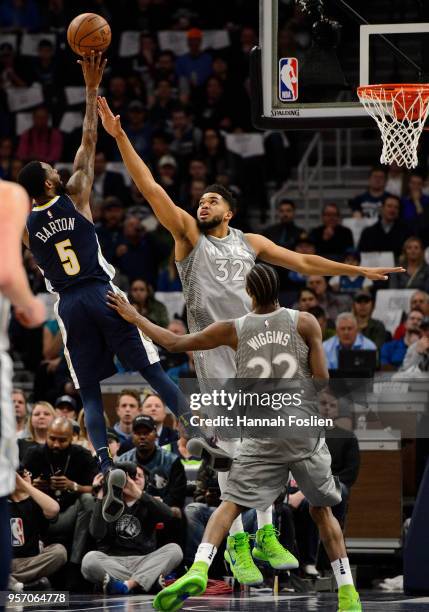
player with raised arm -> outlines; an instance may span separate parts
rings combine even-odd
[[[222,497],[223,501],[210,519],[192,566],[187,574],[159,593],[154,602],[155,609],[166,611],[179,609],[187,597],[203,593],[206,587],[208,569],[219,547],[237,516],[246,508],[253,507],[264,510],[280,495],[287,483],[290,469],[300,489],[309,501],[311,514],[319,529],[320,537],[328,553],[339,588],[339,608],[341,612],[361,610],[358,594],[354,588],[342,532],[337,520],[331,512],[331,507],[341,502],[340,484],[331,474],[331,457],[323,437],[280,438],[266,437],[262,433],[258,439],[245,438],[238,455],[234,460]],[[279,281],[276,273],[271,267],[257,263],[246,276],[246,289],[252,301],[252,311],[237,320],[216,322],[199,332],[180,336],[156,326],[137,313],[134,308],[119,296],[108,294],[112,308],[169,351],[205,351],[225,344],[234,351],[238,378],[242,380],[262,377],[277,379],[286,377],[296,381],[307,381],[313,378],[319,382],[328,380],[328,372],[322,344],[321,328],[313,315],[280,307],[278,301]],[[225,553],[235,577],[241,582],[237,567],[243,554],[247,563],[247,534],[242,534]],[[264,541],[268,528],[257,531],[253,557],[264,560]],[[285,363],[288,370],[285,375]]]
[[[0,181],[0,351],[0,475],[0,548],[2,552],[0,560],[0,591],[4,591],[7,587],[11,561],[11,542],[8,503],[8,495],[15,490],[16,471],[18,464],[18,448],[16,438],[16,427],[15,416],[11,400],[13,367],[8,351],[9,346],[7,330],[11,303],[15,309],[15,316],[24,327],[37,327],[43,324],[46,318],[44,304],[34,296],[30,288],[22,261],[21,240],[30,206],[29,198],[22,187],[10,182]]]
[[[152,387],[161,395],[168,406],[177,413],[181,394],[161,368],[157,350],[152,342],[114,313],[106,305],[106,293],[112,289],[118,291],[111,282],[114,276],[114,269],[104,258],[101,252],[91,214],[90,197],[94,175],[94,164],[97,136],[97,93],[106,61],[93,52],[80,61],[86,86],[86,111],[83,126],[82,141],[74,160],[73,173],[66,186],[62,184],[58,172],[48,164],[37,161],[30,162],[20,171],[19,180],[35,203],[27,220],[27,230],[24,241],[32,252],[45,277],[48,290],[59,294],[55,309],[63,339],[65,355],[74,384],[80,391],[85,411],[85,423],[105,477],[106,493],[102,511],[106,521],[115,521],[123,511],[122,489],[126,482],[124,470],[112,469],[113,462],[109,452],[100,385],[100,381],[116,373],[114,355],[118,356],[121,362],[130,369],[140,372]]]
[[[350,266],[313,255],[300,254],[279,246],[263,236],[256,234],[246,234],[228,225],[235,212],[235,202],[231,192],[219,185],[209,185],[200,200],[196,219],[174,203],[163,188],[155,180],[150,170],[134,149],[120,123],[120,115],[114,116],[105,99],[101,96],[98,100],[98,109],[104,128],[116,141],[128,171],[139,190],[152,208],[160,223],[170,231],[175,241],[175,260],[182,283],[187,310],[188,325],[191,332],[199,331],[216,321],[241,317],[250,310],[250,300],[245,289],[245,277],[258,258],[268,263],[288,268],[306,275],[360,274],[373,280],[384,280],[389,272],[399,272],[403,268],[370,268]],[[204,386],[209,380],[235,377],[235,365],[233,352],[227,345],[213,349],[194,353],[195,368],[200,385]],[[273,548],[278,554],[269,560],[273,567],[286,567],[287,557],[279,558],[279,548],[273,535]],[[272,522],[272,512],[270,508],[265,512],[257,511],[258,526],[262,528]],[[238,451],[239,441],[218,440],[218,445],[232,455]],[[240,535],[244,530],[239,516],[231,528],[231,534]],[[227,472],[218,474],[220,488],[225,487]]]

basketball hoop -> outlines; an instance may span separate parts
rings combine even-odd
[[[368,113],[376,122],[380,130],[383,144],[382,153],[380,159],[381,163],[388,164],[395,162],[400,166],[404,165],[409,169],[416,167],[418,163],[417,148],[422,131],[429,112],[429,84],[379,84],[375,85],[362,86],[357,89],[358,97]]]

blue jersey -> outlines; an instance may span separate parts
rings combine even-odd
[[[103,257],[96,233],[94,224],[84,217],[76,208],[69,196],[61,195],[42,205],[33,207],[27,221],[30,248],[44,276],[48,290],[52,292],[60,292],[83,281],[92,280],[110,281],[114,276],[115,270]]]

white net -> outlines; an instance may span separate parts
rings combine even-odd
[[[429,112],[429,86],[425,85],[419,86],[406,86],[402,87],[385,85],[386,86],[360,87],[358,91],[359,99],[369,114],[376,122],[380,130],[383,144],[382,153],[380,159],[381,163],[388,164],[395,162],[400,166],[404,165],[409,169],[414,168],[418,165],[417,147],[426,120]]]

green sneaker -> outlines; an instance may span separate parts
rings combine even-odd
[[[188,597],[201,595],[206,590],[208,578],[208,565],[202,561],[194,563],[186,574],[158,593],[153,602],[153,609],[165,612],[173,612],[180,609]]]
[[[227,537],[227,543],[224,555],[225,560],[227,561],[234,576],[240,584],[249,585],[258,585],[263,583],[263,577],[260,571],[256,566],[252,558],[249,542],[249,533],[241,532]]]
[[[299,563],[295,556],[282,546],[278,539],[278,531],[274,528],[272,524],[268,524],[258,530],[255,537],[256,541],[256,545],[253,549],[252,554],[255,560],[269,564],[274,569],[295,569],[299,567]]]
[[[358,593],[353,585],[344,585],[339,587],[338,594],[338,603],[339,607],[337,612],[361,612],[362,610],[360,599]]]

